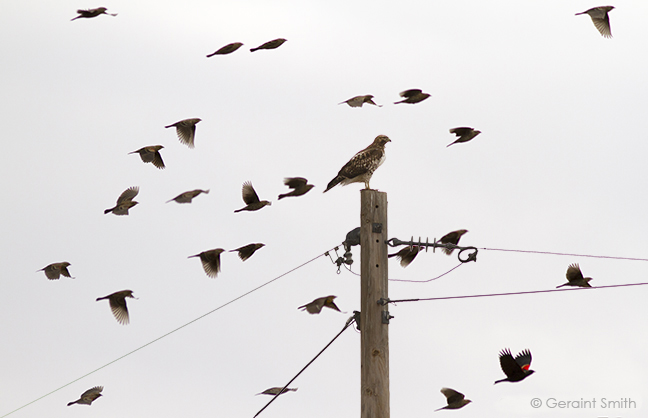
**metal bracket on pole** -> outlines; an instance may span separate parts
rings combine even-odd
[[[443,244],[434,239],[434,242],[430,243],[427,237],[425,242],[422,242],[420,236],[418,241],[414,241],[412,236],[411,241],[403,241],[397,238],[392,238],[386,241],[386,244],[392,247],[406,245],[411,248],[415,246],[420,247],[425,247],[426,252],[429,246],[434,249],[439,248],[444,248],[453,250],[458,248],[458,258],[460,262],[464,263],[472,261],[476,261],[478,250],[475,246],[460,246],[450,243]],[[462,259],[462,254],[465,250],[471,252],[465,256],[467,257]]]

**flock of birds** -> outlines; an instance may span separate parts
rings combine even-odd
[[[369,181],[373,173],[385,160],[385,144],[391,141],[386,135],[379,135],[374,142],[351,158],[328,184],[325,193],[337,185],[345,185],[358,182],[365,184],[365,188],[369,189]],[[529,368],[532,358],[530,350],[525,349],[514,357],[509,349],[503,349],[499,355],[500,366],[506,377],[494,382],[520,382],[535,372]],[[122,290],[95,300],[108,300],[113,315],[121,325],[129,324],[129,316],[125,298],[134,298],[132,290]],[[588,14],[602,37],[612,38],[608,13],[613,10],[614,6],[603,6],[590,9],[575,15]],[[227,250],[216,248],[189,257],[198,257],[207,276],[215,278],[221,270],[220,255]],[[139,202],[133,200],[139,193],[139,187],[130,187],[119,196],[114,207],[107,209],[103,213],[124,216]],[[196,125],[202,119],[192,118],[179,121],[164,128],[175,127],[178,139],[190,148],[194,148]],[[272,204],[269,200],[261,200],[250,182],[244,182],[242,188],[242,196],[245,206],[233,212],[256,211]],[[151,163],[159,169],[164,169],[165,165],[160,152],[164,147],[160,144],[141,148],[128,154],[138,153],[143,163]],[[278,200],[288,197],[302,196],[315,187],[302,177],[284,178],[284,184],[292,191],[278,196]],[[312,314],[319,314],[324,307],[341,312],[334,302],[335,296],[329,294],[297,308]],[[584,277],[578,264],[571,264],[566,273],[567,283],[558,286],[590,287],[591,277]],[[445,387],[440,392],[446,397],[447,405],[438,409],[459,409],[471,402],[461,392]],[[70,262],[56,262],[41,269],[49,280],[57,280],[61,276],[73,278],[68,269]],[[482,132],[469,127],[458,127],[448,130],[458,138],[448,145],[469,142]],[[394,103],[417,104],[432,96],[419,89],[410,89],[399,93],[403,100]],[[407,267],[422,249],[414,244],[388,256],[398,257],[402,267]],[[93,401],[102,396],[103,386],[96,386],[85,391],[77,401],[68,402],[68,406],[75,404],[91,405]],[[229,251],[237,252],[240,259],[245,261],[266,244],[252,243]],[[180,204],[187,204],[201,194],[208,194],[209,190],[196,189],[182,193],[170,200]],[[374,95],[360,95],[339,103],[345,103],[351,107],[361,107],[365,104],[380,106],[373,101]],[[82,18],[92,18],[103,15],[118,16],[107,12],[105,6],[93,9],[77,10],[78,15],[71,20]],[[445,234],[438,242],[456,245],[467,230],[461,229]],[[237,51],[244,43],[235,42],[226,45],[206,56],[227,55]],[[250,49],[251,51],[276,49],[286,42],[282,37]],[[259,393],[274,396],[298,389],[274,387]],[[453,252],[453,248],[443,248],[448,256]]]

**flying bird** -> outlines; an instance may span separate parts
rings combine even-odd
[[[310,314],[319,314],[324,306],[325,307],[341,312],[340,310],[333,301],[337,296],[330,295],[325,297],[318,298],[307,304],[299,307],[298,308],[306,311]]]
[[[346,103],[351,107],[361,107],[366,103],[380,107],[382,107],[382,105],[378,105],[372,100],[374,96],[372,95],[363,95],[361,96],[356,96],[352,98],[345,101],[338,103],[341,104]]]
[[[256,211],[262,208],[267,205],[271,205],[271,202],[265,200],[261,201],[258,196],[251,183],[248,181],[243,183],[242,190],[242,197],[246,206],[240,209],[234,211],[234,212],[247,211]]]
[[[153,163],[153,165],[159,169],[164,169],[165,165],[163,161],[160,153],[160,149],[165,148],[161,145],[150,146],[144,147],[140,149],[129,153],[130,154],[139,153],[142,161],[146,163]]]
[[[206,274],[210,277],[215,278],[220,271],[220,254],[226,250],[220,248],[209,250],[195,255],[190,256],[187,258],[199,257],[202,263],[203,268]]]
[[[457,138],[454,142],[446,146],[448,147],[456,143],[468,142],[469,141],[481,133],[481,131],[468,127],[458,127],[449,130],[450,134],[456,134]]]
[[[277,396],[277,395],[286,393],[290,391],[296,391],[299,389],[297,388],[287,388],[283,389],[282,387],[272,387],[260,393],[256,394],[257,395],[261,395],[261,394]]]
[[[603,6],[601,7],[595,7],[580,13],[576,13],[576,15],[588,14],[597,29],[603,37],[610,38],[612,37],[608,13],[615,8],[612,6]]]
[[[164,127],[167,128],[176,127],[176,132],[180,142],[186,145],[190,148],[194,148],[194,141],[196,128],[196,124],[202,120],[199,118],[192,118],[190,119],[186,119]]]
[[[534,373],[534,371],[529,369],[532,358],[530,351],[526,348],[514,358],[509,349],[505,349],[500,352],[499,358],[502,371],[508,376],[504,379],[495,381],[494,384],[507,381],[510,382],[518,382],[523,380],[530,375]]]
[[[413,104],[418,103],[430,97],[431,95],[427,93],[423,93],[421,89],[409,89],[399,93],[400,97],[404,97],[404,100],[398,102],[394,102],[394,104],[405,103]]]
[[[209,58],[215,55],[224,55],[229,54],[235,51],[240,48],[243,44],[244,43],[239,42],[235,42],[226,45],[222,47],[213,53],[206,56]]]
[[[69,262],[61,262],[57,263],[53,263],[37,271],[44,271],[46,276],[50,280],[56,280],[60,278],[60,275],[74,279],[70,274],[67,267],[71,265]]]
[[[404,248],[393,254],[388,254],[388,258],[394,257],[398,257],[400,261],[400,265],[403,267],[407,267],[414,259],[421,250],[420,246],[408,246]]]
[[[278,200],[281,200],[283,198],[293,196],[301,196],[305,194],[312,189],[315,185],[308,184],[308,180],[302,177],[291,177],[289,178],[284,178],[284,184],[289,187],[292,191],[278,196]]]
[[[567,283],[557,286],[558,289],[564,286],[587,287],[593,287],[588,283],[593,279],[590,277],[584,277],[582,273],[578,264],[571,264],[568,268],[566,273]]]
[[[282,45],[287,40],[282,38],[278,38],[271,41],[269,41],[255,48],[251,48],[250,51],[253,52],[262,49],[275,49]]]
[[[104,297],[97,298],[96,301],[108,299],[111,310],[113,314],[116,319],[120,324],[125,325],[129,324],[129,315],[125,298],[134,298],[132,290],[122,290],[109,295]]]
[[[459,409],[471,402],[472,401],[464,398],[464,394],[449,388],[444,387],[440,390],[443,395],[447,398],[447,406],[435,410],[435,412],[444,409]]]
[[[129,209],[134,206],[138,204],[139,202],[131,200],[139,194],[139,187],[130,187],[121,194],[117,200],[115,207],[105,210],[104,214],[111,212],[116,215],[120,216],[129,214]]]
[[[365,189],[369,189],[369,182],[375,170],[384,162],[386,157],[385,152],[385,144],[391,141],[386,135],[378,135],[370,146],[360,151],[348,162],[343,166],[336,177],[329,182],[324,193],[339,184],[346,185],[357,182],[364,182]]]
[[[262,243],[253,243],[229,251],[233,252],[237,251],[239,258],[243,261],[245,261],[251,257],[258,249],[259,249],[266,245]]]
[[[82,394],[78,400],[68,403],[67,406],[70,406],[74,404],[78,404],[91,405],[93,401],[97,399],[98,397],[102,396],[101,393],[103,389],[103,386],[96,386],[87,390]]]
[[[461,229],[459,230],[453,231],[443,236],[438,242],[445,244],[451,244],[458,245],[459,239],[469,230]],[[447,255],[451,255],[454,249],[448,248],[443,248],[443,250]]]
[[[174,198],[166,202],[167,203],[172,202],[170,201],[175,201],[182,204],[187,203],[191,203],[193,198],[194,198],[202,193],[208,194],[210,189],[206,190],[197,189],[195,190],[189,191],[182,193]]]
[[[96,17],[102,14],[104,14],[112,16],[117,16],[117,14],[111,14],[106,12],[107,9],[104,7],[99,7],[99,8],[83,10],[80,9],[76,12],[80,15],[71,19],[71,21],[75,20],[79,18],[91,18]]]

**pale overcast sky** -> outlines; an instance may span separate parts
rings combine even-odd
[[[480,250],[477,259],[430,283],[390,282],[389,296],[395,300],[553,289],[564,282],[567,266],[577,262],[593,286],[648,282],[648,262],[584,256],[648,258],[647,171],[648,59],[646,55],[648,2],[622,1],[610,13],[613,39],[603,38],[583,11],[602,4],[579,1],[192,1],[39,2],[3,0],[0,15],[2,69],[0,110],[5,148],[0,157],[3,273],[0,312],[0,417],[107,364],[341,244],[347,232],[360,224],[360,183],[322,192],[341,167],[380,133],[389,136],[387,159],[372,178],[371,186],[389,194],[389,237],[435,239],[455,229],[469,229],[460,244],[489,248],[579,254],[570,256]],[[445,405],[442,386],[462,391],[473,402],[460,410],[435,413],[460,417],[645,417],[648,406],[648,340],[645,336],[648,286],[390,304],[391,417],[422,417]],[[184,328],[9,415],[13,417],[252,417],[271,398],[254,394],[286,383],[340,331],[359,303],[359,277],[320,258]],[[350,328],[290,386],[300,389],[279,397],[260,417],[357,417],[360,413],[360,335]],[[407,269],[390,259],[389,279],[425,281],[452,269],[459,261],[437,251],[420,254]],[[535,374],[522,382],[492,385],[503,376],[497,355],[503,348],[532,350]],[[244,263],[232,251],[222,254],[222,273],[209,279],[194,254],[214,248],[233,249],[256,241],[267,244]],[[138,299],[127,299],[131,324],[119,325],[100,296],[130,288]],[[278,200],[284,176],[304,176],[316,187],[305,196]],[[232,212],[242,207],[241,184],[250,180],[261,198],[273,203],[257,212]],[[199,118],[193,150],[180,143],[170,124],[186,118]],[[131,185],[141,188],[129,216],[103,215]],[[309,315],[296,307],[331,294],[342,311]],[[167,169],[159,170],[129,152],[158,143]],[[75,279],[49,280],[37,269],[66,260]],[[445,147],[455,139],[448,129],[467,125],[483,132],[471,142]],[[420,88],[432,96],[419,104],[393,104],[402,90]],[[93,386],[104,386],[103,396],[90,405],[65,405]],[[595,407],[578,410],[549,408],[550,401],[597,400]],[[119,15],[72,20],[77,10],[102,6]],[[338,102],[369,93],[381,107],[352,108]],[[183,191],[210,188],[188,205],[165,202]],[[280,48],[252,53],[248,50],[274,38],[288,39]],[[205,57],[231,41],[245,44],[231,55]],[[635,407],[611,410],[600,405],[621,398],[635,401]],[[353,272],[359,273],[360,248],[355,246]],[[540,408],[530,406],[534,397],[544,402]]]

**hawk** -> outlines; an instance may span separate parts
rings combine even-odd
[[[356,96],[352,98],[345,101],[338,103],[341,104],[346,103],[351,107],[361,107],[366,103],[379,107],[382,107],[382,105],[378,105],[372,100],[374,96],[372,95],[363,95],[361,96]]]
[[[571,264],[568,268],[566,273],[567,283],[557,286],[559,288],[564,286],[587,287],[593,287],[588,283],[593,279],[590,277],[585,278],[582,273],[578,264]]]
[[[147,146],[135,151],[128,153],[130,154],[139,153],[142,161],[146,163],[153,163],[153,165],[159,169],[164,169],[165,165],[162,159],[161,155],[159,151],[164,147],[161,145],[156,145],[152,146]]]
[[[98,16],[102,14],[104,14],[112,16],[117,16],[117,14],[111,14],[106,12],[107,9],[104,7],[99,7],[99,8],[83,10],[77,10],[78,16],[72,19],[71,20],[71,21],[75,20],[79,18],[93,18]]]
[[[177,135],[181,143],[186,144],[190,149],[195,147],[194,143],[196,127],[196,124],[202,120],[199,118],[189,118],[164,127],[166,128],[175,127]]]
[[[608,13],[610,11],[615,8],[612,6],[604,6],[600,7],[595,7],[580,13],[576,13],[576,15],[588,14],[595,26],[602,36],[608,38],[612,38]]]
[[[207,57],[211,57],[215,55],[222,55],[229,54],[235,51],[240,48],[243,44],[244,43],[239,42],[235,42],[224,46],[219,49],[213,53],[208,55],[207,56]]]
[[[103,389],[103,386],[96,386],[92,388],[87,390],[82,394],[78,400],[68,403],[67,406],[70,406],[74,404],[80,404],[91,405],[93,401],[97,399],[98,397],[102,396],[101,393]]]
[[[369,189],[369,182],[374,172],[385,160],[385,144],[391,141],[386,135],[378,135],[370,146],[360,151],[348,162],[343,166],[336,177],[329,182],[324,193],[339,184],[346,185],[357,182],[364,182],[365,189]]]
[[[529,369],[532,358],[530,351],[526,348],[514,358],[509,349],[505,349],[500,352],[499,358],[502,371],[508,376],[504,379],[498,380],[494,382],[495,384],[506,381],[511,382],[518,382],[523,380],[527,377],[534,373],[534,371]]]
[[[405,99],[398,102],[394,102],[394,104],[405,103],[413,104],[418,103],[430,97],[431,95],[427,93],[423,93],[421,89],[408,89],[398,94]]]
[[[457,138],[454,142],[446,146],[448,147],[456,143],[468,142],[469,141],[481,133],[481,131],[468,127],[456,127],[458,128],[453,128],[448,131],[452,134],[456,134]]]
[[[104,210],[104,214],[111,212],[116,215],[122,216],[129,214],[129,209],[134,206],[139,202],[131,200],[136,197],[139,192],[139,187],[130,187],[121,194],[117,200],[115,207],[108,209]]]
[[[282,45],[287,40],[282,38],[278,38],[271,41],[269,41],[255,48],[250,49],[251,53],[252,52],[262,49],[275,49]]]
[[[59,279],[61,274],[66,277],[72,278],[67,267],[71,265],[69,262],[61,262],[57,263],[53,263],[37,271],[45,271],[46,277],[50,280],[55,280]]]
[[[129,316],[126,302],[125,297],[134,298],[132,290],[122,290],[109,295],[104,297],[97,298],[96,301],[107,299],[109,300],[109,304],[112,312],[118,322],[123,325],[127,325],[129,322]]]
[[[465,399],[463,394],[459,392],[449,388],[444,387],[440,390],[443,395],[447,397],[447,406],[435,410],[435,412],[444,409],[459,409],[471,402],[471,400]]]

